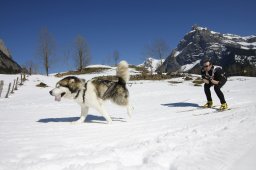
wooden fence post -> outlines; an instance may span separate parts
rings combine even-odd
[[[27,81],[26,74],[25,72],[24,75],[24,81]]]
[[[15,83],[15,78],[14,81],[11,92],[13,95],[14,91]]]
[[[5,97],[6,98],[8,98],[9,92],[10,92],[11,84],[10,82],[9,85],[7,93]]]
[[[26,80],[25,73],[23,73],[23,82],[27,81]]]
[[[22,74],[21,72],[21,80],[20,85],[23,85]]]
[[[15,88],[14,90],[18,90],[18,78],[17,76]]]
[[[2,79],[0,82],[0,96],[1,98],[2,89],[3,91],[4,82]]]

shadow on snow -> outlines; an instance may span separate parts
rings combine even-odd
[[[61,118],[46,118],[38,120],[37,122],[43,123],[47,123],[56,122],[56,123],[63,122],[72,122],[77,120],[81,117],[65,117]],[[87,115],[85,122],[88,123],[100,123],[107,124],[106,119],[104,117],[100,116],[91,115]],[[123,118],[119,118],[111,117],[112,121],[126,122]],[[98,122],[99,121],[101,122]]]
[[[194,107],[196,108],[201,107],[199,105],[195,103],[183,102],[176,102],[178,103],[173,103],[161,104],[162,106],[173,107]]]

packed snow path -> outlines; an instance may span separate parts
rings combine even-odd
[[[0,170],[77,170],[100,169],[104,170],[127,169],[154,169],[187,170],[201,169],[206,170],[233,170],[239,168],[246,170],[256,166],[254,159],[256,155],[256,93],[255,88],[256,78],[240,77],[231,77],[223,89],[227,101],[232,110],[216,113],[210,109],[195,109],[206,101],[202,87],[194,87],[190,81],[185,81],[180,84],[172,84],[167,81],[141,81],[133,82],[132,86],[128,86],[134,109],[131,120],[127,115],[125,109],[107,102],[105,105],[113,120],[113,124],[107,124],[103,117],[91,109],[85,123],[76,125],[70,123],[80,117],[80,107],[72,101],[66,99],[56,103],[53,97],[49,95],[49,91],[59,79],[53,77],[37,76],[31,76],[25,84],[8,99],[0,98]],[[50,86],[49,88],[39,88],[34,86],[42,81]],[[219,105],[219,101],[212,88],[212,94],[215,105]],[[87,79],[93,76],[79,76]],[[203,113],[211,113],[206,115]]]

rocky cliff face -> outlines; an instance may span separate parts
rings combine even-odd
[[[9,53],[7,49],[4,45],[3,40],[2,43],[0,45],[1,46],[0,49],[0,74],[12,74],[19,73],[21,72],[21,68],[19,64],[18,64],[12,59],[10,54]]]
[[[7,57],[11,58],[11,55],[9,51],[6,47],[3,40],[1,38],[0,40],[0,51],[2,51]]]
[[[163,64],[163,65],[159,67],[158,71],[163,72],[173,72],[177,71],[182,72],[199,73],[200,67],[200,63],[205,56],[207,56],[211,58],[214,64],[220,65],[225,69],[228,74],[233,75],[245,75],[256,76],[256,36],[250,36],[244,37],[236,35],[228,34],[223,34],[209,30],[209,29],[196,26],[193,26],[191,31],[184,36],[177,46],[167,58]]]

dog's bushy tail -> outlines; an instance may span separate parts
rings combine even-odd
[[[129,67],[127,62],[123,60],[123,61],[120,62],[117,67],[116,73],[117,77],[121,78],[126,84],[129,80],[130,78],[129,72],[129,68],[127,67]]]

